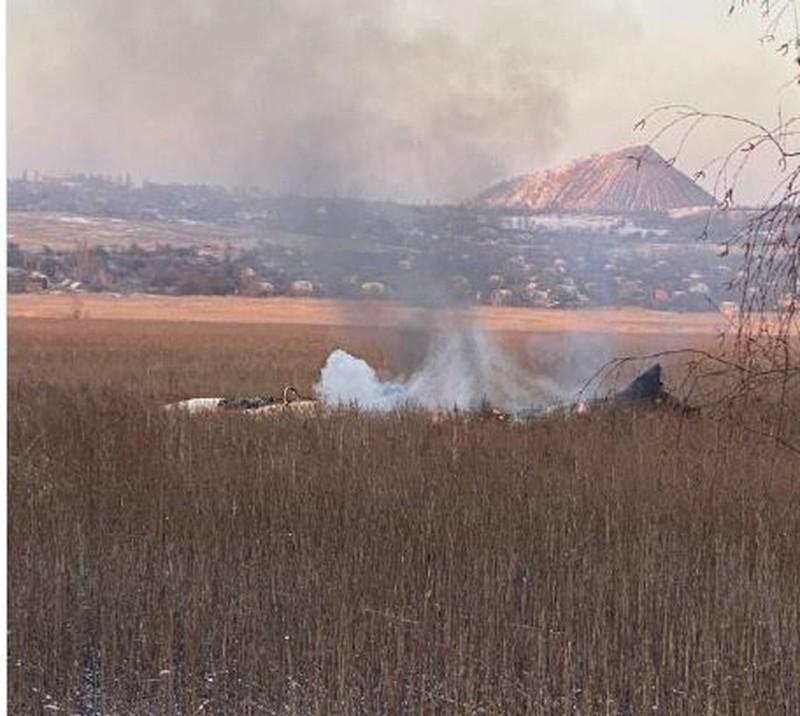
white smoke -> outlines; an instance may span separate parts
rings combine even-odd
[[[333,406],[352,406],[367,410],[388,411],[400,406],[409,399],[404,385],[389,381],[381,381],[372,367],[364,360],[353,356],[341,349],[336,349],[329,356],[321,372],[320,381],[315,387],[315,392],[324,403]]]
[[[386,411],[402,407],[430,409],[473,411],[487,405],[512,413],[551,406],[563,400],[564,394],[551,379],[538,377],[532,379],[481,329],[471,326],[452,332],[444,333],[435,338],[422,365],[406,380],[382,381],[366,362],[338,348],[328,357],[315,390],[322,401],[331,406],[355,406],[365,410]]]

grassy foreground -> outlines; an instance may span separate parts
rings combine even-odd
[[[798,458],[723,421],[697,416],[622,413],[526,425],[430,423],[420,414],[373,418],[347,414],[318,419],[255,420],[239,416],[171,420],[158,407],[167,400],[190,395],[263,392],[292,381],[307,394],[327,353],[341,338],[333,328],[225,326],[27,319],[11,321],[9,332],[9,709],[10,713],[157,714],[515,713],[670,714],[797,713],[800,709],[800,465]],[[383,345],[404,343],[397,335],[349,332],[348,343],[379,366],[390,367]]]

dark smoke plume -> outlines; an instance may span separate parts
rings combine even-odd
[[[231,185],[256,184],[274,191],[409,200],[461,200],[499,177],[527,170],[546,159],[570,119],[563,81],[590,66],[596,47],[587,30],[611,43],[623,24],[612,2],[521,0],[426,3],[416,0],[9,0],[9,155],[11,171],[95,171],[112,174],[130,172],[137,179],[214,182]]]

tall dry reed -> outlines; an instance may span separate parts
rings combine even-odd
[[[445,423],[433,425],[422,415],[401,414],[380,418],[343,414],[320,420],[256,420],[234,415],[172,419],[158,407],[164,399],[220,391],[247,392],[292,381],[309,390],[324,355],[338,339],[332,332],[225,327],[203,332],[154,324],[11,322],[9,393],[9,711],[20,714],[53,711],[88,714],[411,713],[756,714],[800,711],[800,468],[796,457],[721,419],[627,412],[521,425]],[[389,359],[364,336],[355,337],[378,364]]]

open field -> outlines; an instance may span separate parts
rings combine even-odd
[[[145,221],[106,217],[93,217],[45,212],[9,211],[8,216],[8,239],[24,250],[37,251],[47,247],[54,250],[74,250],[83,244],[89,247],[102,246],[108,249],[127,249],[134,243],[142,249],[153,249],[159,246],[170,246],[176,248],[203,248],[221,255],[228,244],[233,243],[240,248],[249,248],[259,239],[268,239],[294,245],[307,241],[307,237],[274,230],[269,230],[256,233],[245,231],[241,227],[216,223],[181,220],[155,220]]]
[[[720,416],[622,412],[518,425],[452,422],[433,425],[419,413],[373,417],[344,413],[320,419],[252,419],[237,415],[171,419],[160,407],[165,401],[189,395],[262,393],[292,382],[308,394],[330,349],[344,346],[391,376],[419,358],[413,334],[387,319],[320,302],[299,313],[284,302],[213,301],[201,312],[193,301],[175,302],[166,316],[158,298],[85,301],[72,313],[69,296],[19,302],[9,301],[9,709],[10,713],[165,714],[353,714],[357,713],[708,714],[797,713],[800,709],[800,488],[798,458]],[[529,355],[528,369],[548,373],[565,360],[564,352],[526,351],[529,336],[520,322],[489,311],[490,323],[511,352]],[[621,351],[643,350],[666,337],[632,330],[615,335],[611,345]],[[153,313],[102,314],[109,305],[143,307]],[[564,345],[554,329],[543,344]],[[222,322],[229,306],[237,323]],[[174,321],[200,315],[206,323]]]
[[[435,323],[437,313],[386,302],[280,298],[249,298],[229,296],[197,296],[173,297],[150,295],[120,296],[88,293],[84,294],[17,294],[8,296],[8,313],[10,317],[41,318],[69,318],[186,321],[238,323],[392,327],[422,317]],[[561,311],[557,310],[475,307],[468,314],[488,330],[505,332],[548,333],[574,332],[658,336],[693,335],[709,339],[725,327],[725,319],[717,313],[671,313],[632,308],[604,310]],[[448,313],[438,312],[442,319],[439,323],[447,323]]]

